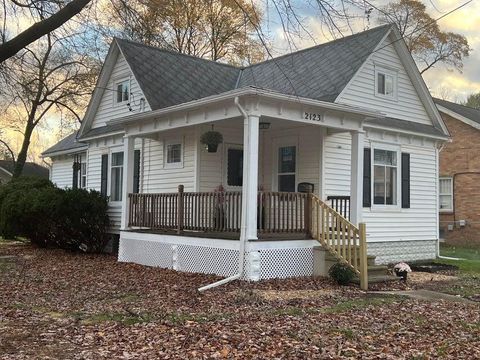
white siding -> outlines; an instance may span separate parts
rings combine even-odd
[[[437,210],[436,199],[436,151],[432,144],[422,145],[419,139],[417,144],[401,144],[401,151],[410,154],[411,186],[411,207],[407,209],[377,209],[363,208],[363,220],[367,225],[368,242],[423,240],[431,240],[436,239],[436,214]],[[325,173],[324,177],[325,189],[325,196],[332,195],[350,195],[350,148],[351,136],[344,134],[336,134],[325,137]],[[368,138],[365,143],[365,147],[370,147],[370,141]]]
[[[278,147],[284,144],[293,144],[297,146],[297,172],[296,182],[309,182],[314,184],[316,194],[321,187],[319,182],[320,174],[321,140],[320,127],[299,126],[286,129],[277,129],[273,128],[260,131],[259,146],[259,172],[258,185],[266,191],[276,190],[275,186],[276,168],[275,164]],[[226,176],[227,158],[226,149],[227,145],[243,145],[243,125],[239,122],[230,126],[214,127],[221,132],[224,138],[224,144],[220,145],[216,153],[208,153],[204,148],[200,146],[200,191],[212,191],[222,183],[227,188]],[[209,129],[201,129],[205,131]]]
[[[196,146],[195,131],[193,127],[186,129],[160,133],[157,140],[146,139],[144,144],[143,165],[143,181],[142,188],[144,193],[171,192],[176,192],[180,184],[184,185],[186,191],[194,191],[195,181],[195,152]],[[172,140],[180,140],[183,144],[183,166],[176,168],[170,168],[164,164],[164,142],[169,139]]]
[[[388,37],[383,44],[379,47],[379,51],[373,54],[371,58],[365,63],[347,87],[342,92],[336,102],[341,103],[358,106],[380,111],[388,116],[400,119],[412,121],[425,124],[432,124],[422,103],[393,45],[389,44],[393,41]],[[398,100],[381,98],[375,95],[375,65],[394,69],[398,71]]]
[[[115,104],[114,99],[116,95],[115,88],[116,88],[115,84],[119,81],[126,79],[130,79],[130,92],[134,95],[131,99],[131,104],[135,111],[139,112],[140,103],[140,99],[145,97],[130,69],[123,55],[120,53],[114,66],[109,80],[104,90],[98,107],[93,119],[92,128],[100,127],[106,125],[106,121],[130,115],[132,114],[125,104]],[[146,101],[145,104],[145,111],[149,111],[151,109]]]
[[[72,180],[73,172],[72,168],[73,164],[73,157],[70,156],[66,157],[52,158],[51,177],[51,181],[57,186],[61,188],[72,187]]]

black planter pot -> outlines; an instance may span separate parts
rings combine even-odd
[[[403,281],[407,281],[408,273],[407,271],[401,271],[395,270],[395,272],[397,276],[402,278]]]
[[[209,153],[213,153],[217,152],[218,146],[218,144],[207,144],[206,147],[207,145],[207,150]]]

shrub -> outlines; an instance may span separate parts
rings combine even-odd
[[[33,243],[43,247],[58,247],[71,250],[90,252],[99,252],[103,250],[109,238],[107,231],[109,224],[109,219],[107,214],[108,204],[106,199],[97,192],[77,189],[69,189],[65,190],[57,188],[49,181],[28,180],[20,178],[7,184],[0,189],[0,235],[7,238],[22,236],[29,238]]]
[[[349,266],[345,264],[339,263],[335,263],[329,270],[329,276],[339,284],[342,285],[346,285],[350,283],[353,279],[355,277],[355,273],[353,269]]]
[[[28,238],[33,242],[41,246],[48,246],[53,240],[51,237],[52,222],[54,218],[53,213],[56,203],[55,199],[58,199],[59,192],[50,181],[43,179],[22,177],[11,181],[0,188],[0,234],[5,238],[11,238],[19,236],[23,236]]]
[[[96,191],[89,191],[81,189],[68,189],[63,191],[61,199],[56,208],[57,217],[63,220],[57,226],[56,232],[58,236],[57,245],[62,248],[87,252],[101,252],[105,247],[109,239],[107,232],[110,222],[107,214],[108,204],[106,198]]]

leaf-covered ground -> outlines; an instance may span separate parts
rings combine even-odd
[[[213,276],[183,273],[116,262],[114,257],[103,255],[79,255],[57,250],[36,249],[29,246],[0,244],[0,256],[15,255],[12,259],[0,259],[0,359],[50,358],[61,359],[160,359],[245,358],[326,359],[351,358],[374,359],[469,359],[480,358],[480,305],[476,304],[425,302],[397,297],[383,297],[366,294],[355,287],[339,287],[324,279],[299,279],[263,282],[254,284],[234,283],[203,293],[197,293],[196,288],[219,279]]]

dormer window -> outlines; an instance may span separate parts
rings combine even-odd
[[[376,66],[375,69],[375,92],[376,96],[388,98],[393,99],[397,99],[397,72],[393,70],[388,69]]]
[[[128,80],[123,80],[125,81],[118,82],[116,85],[116,102],[117,104],[127,102],[129,101],[130,89],[130,81]]]

